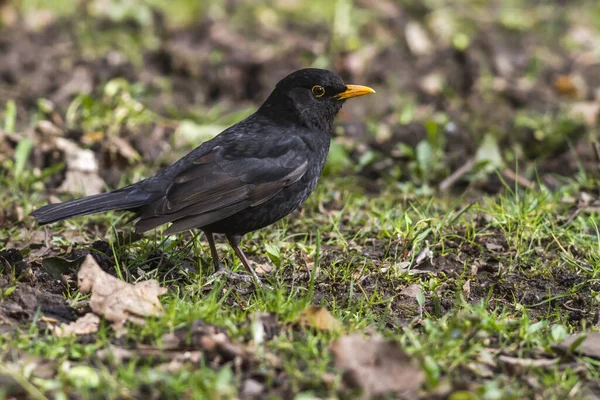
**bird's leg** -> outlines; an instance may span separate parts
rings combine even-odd
[[[212,260],[213,268],[215,272],[216,273],[222,269],[223,268],[224,269],[222,265],[219,261],[219,257],[212,232],[208,232],[204,231],[205,235],[209,244]]]
[[[209,278],[214,278],[221,275],[225,275],[229,278],[235,280],[241,280],[247,282],[251,281],[252,277],[242,274],[237,274],[224,267],[224,265],[219,261],[219,257],[214,240],[213,233],[205,231],[206,238],[209,244],[212,259],[213,267],[215,272]]]
[[[241,261],[243,265],[250,274],[254,280],[255,284],[262,287],[263,285],[257,274],[251,266],[249,261],[240,247],[240,243],[241,237],[240,235],[234,235],[226,234],[227,238],[231,246],[238,257]]]

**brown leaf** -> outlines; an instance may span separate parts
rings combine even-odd
[[[102,361],[106,361],[110,360],[117,364],[122,364],[133,358],[135,355],[135,351],[127,349],[117,346],[111,344],[107,348],[101,349],[96,352],[96,356]]]
[[[252,398],[258,398],[264,392],[265,388],[264,384],[254,379],[245,379],[242,383],[240,390],[240,397],[245,399]]]
[[[569,111],[569,115],[575,118],[581,118],[585,124],[591,127],[595,127],[600,119],[600,102],[587,102],[577,102],[572,104]]]
[[[565,353],[571,350],[577,355],[582,355],[600,360],[600,332],[588,332],[582,335],[571,335],[564,339],[560,344],[556,346],[556,349]],[[580,341],[580,342],[575,349],[571,349],[574,343]]]
[[[466,298],[468,299],[470,296],[471,291],[470,280],[468,280],[462,285],[463,292]]]
[[[167,289],[160,287],[158,282],[154,280],[143,281],[132,285],[122,281],[115,277],[108,274],[101,269],[92,256],[87,255],[78,272],[78,287],[82,293],[91,292],[90,305],[93,312],[98,314],[113,322],[116,329],[122,328],[127,320],[143,326],[145,317],[162,316],[163,310],[158,297],[166,293]]]
[[[88,313],[84,315],[84,316],[69,324],[64,324],[64,323],[59,326],[53,326],[52,328],[54,336],[61,337],[65,337],[73,335],[82,335],[89,334],[97,332],[100,321],[99,317],[92,313]]]
[[[583,79],[579,76],[565,75],[559,75],[554,82],[554,87],[557,92],[563,96],[574,98],[582,95],[585,90]]]
[[[188,364],[198,364],[202,359],[202,351],[186,351],[184,352],[179,352],[173,353],[173,358],[168,362],[162,364],[157,368],[162,372],[171,373],[175,373],[181,370]]]
[[[402,289],[399,294],[404,297],[409,298],[416,299],[419,294],[422,290],[420,285],[416,284],[412,284]]]
[[[129,142],[120,137],[111,134],[108,138],[108,145],[110,153],[118,154],[122,157],[128,162],[131,162],[142,159],[141,158],[137,151],[133,148]]]
[[[249,357],[244,347],[232,341],[230,337],[225,333],[220,331],[214,326],[207,324],[199,320],[191,324],[175,330],[174,332],[164,335],[161,340],[163,344],[162,349],[173,351],[181,351],[202,350],[205,354],[206,360],[221,363],[233,361],[239,359],[245,363]]]
[[[301,312],[296,319],[296,323],[301,326],[315,328],[320,330],[335,331],[342,328],[341,322],[332,315],[326,308],[318,306],[311,306]]]
[[[167,372],[174,372],[179,370],[187,364],[198,364],[202,362],[214,367],[218,367],[226,363],[231,363],[237,368],[247,369],[254,361],[250,352],[243,346],[235,342],[225,333],[215,326],[207,324],[199,319],[190,324],[177,329],[170,333],[164,335],[159,342],[161,346],[155,346],[139,344],[134,344],[132,348],[124,348],[116,346],[111,346],[97,352],[98,358],[102,360],[111,360],[117,364],[121,364],[134,358],[151,359],[155,362],[162,363],[159,368]]]
[[[412,357],[405,353],[399,343],[378,338],[366,339],[357,335],[343,337],[332,344],[331,349],[335,359],[335,366],[342,370],[344,383],[349,387],[361,389],[367,398],[394,393],[405,399],[417,399],[416,392],[424,381],[424,374]]]
[[[409,21],[406,25],[405,30],[405,36],[407,44],[411,52],[417,56],[421,56],[431,54],[435,50],[434,46],[431,41],[426,30],[418,23],[413,21]]]
[[[501,245],[489,242],[488,241],[485,245],[487,249],[491,251],[502,250],[503,248],[503,246]]]
[[[98,176],[99,167],[94,154],[91,150],[81,148],[76,144],[59,136],[55,141],[56,147],[65,152],[65,159],[67,166],[67,171],[65,179],[59,188],[60,191],[79,193],[86,195],[91,195],[101,193],[104,186],[104,181]]]
[[[255,262],[254,267],[255,271],[258,275],[262,275],[267,274],[271,272],[273,268],[272,264],[268,263],[256,264]]]
[[[60,192],[79,193],[87,196],[101,193],[104,186],[104,181],[96,174],[79,171],[66,171],[65,179],[58,189]]]

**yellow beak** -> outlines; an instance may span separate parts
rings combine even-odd
[[[358,85],[346,85],[346,90],[343,92],[335,96],[336,99],[340,100],[367,95],[376,92],[372,88],[364,86]]]

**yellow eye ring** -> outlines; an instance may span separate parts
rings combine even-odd
[[[315,97],[321,97],[325,95],[325,90],[322,86],[318,85],[314,85],[311,90]]]

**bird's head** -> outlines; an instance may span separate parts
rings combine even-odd
[[[295,71],[279,81],[272,93],[260,108],[258,112],[277,120],[297,122],[312,129],[331,131],[334,118],[340,110],[346,99],[374,93],[373,89],[365,86],[345,84],[343,80],[333,72],[324,69],[308,68]]]

